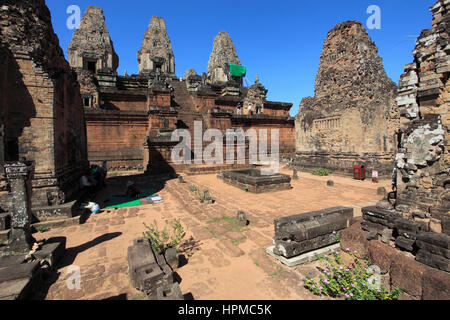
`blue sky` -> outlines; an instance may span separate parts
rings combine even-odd
[[[53,27],[60,40],[60,44],[67,56],[67,49],[73,33],[65,24],[70,15],[65,12],[70,5],[76,5],[80,7],[82,14],[89,5],[96,5],[103,8],[106,19],[106,23],[120,61],[118,73],[122,75],[125,69],[129,74],[138,73],[136,52],[140,49],[143,37],[152,16],[160,16],[164,18],[174,51],[177,76],[182,77],[188,68],[194,68],[198,74],[206,72],[209,56],[211,52],[214,38],[219,31],[223,30],[229,33],[243,65],[247,66],[247,83],[252,84],[258,74],[262,83],[269,90],[268,100],[294,103],[291,115],[296,116],[301,98],[314,95],[314,85],[323,43],[328,31],[341,22],[348,20],[359,20],[365,25],[370,16],[366,9],[371,5],[378,5],[381,10],[381,29],[368,30],[369,35],[378,47],[388,76],[397,84],[405,64],[412,62],[412,53],[417,37],[423,29],[430,28],[432,16],[429,9],[437,0],[274,0],[229,0],[225,1],[207,0],[129,0],[125,1],[111,0],[47,0],[46,2],[52,14]]]

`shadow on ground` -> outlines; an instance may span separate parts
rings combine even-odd
[[[122,232],[111,233],[105,234],[94,239],[79,246],[66,249],[66,251],[62,259],[58,265],[58,269],[63,268],[72,264],[79,253],[83,252],[100,244],[104,242],[109,241],[122,235]]]

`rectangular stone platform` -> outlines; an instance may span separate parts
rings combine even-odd
[[[290,176],[283,174],[266,175],[262,175],[260,170],[256,169],[248,169],[246,170],[239,170],[223,172],[222,174],[222,178],[225,183],[235,186],[243,190],[254,193],[262,193],[283,190],[287,190],[292,188],[290,184],[291,180]]]

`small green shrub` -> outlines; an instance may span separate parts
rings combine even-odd
[[[317,295],[323,295],[334,298],[344,298],[347,300],[397,300],[401,293],[401,289],[395,288],[391,291],[387,288],[382,283],[376,284],[374,279],[372,279],[373,273],[369,267],[370,263],[368,260],[363,260],[356,252],[352,253],[347,248],[346,252],[354,258],[356,267],[352,268],[347,267],[343,264],[340,252],[332,250],[330,254],[321,256],[317,256],[319,260],[326,264],[326,268],[322,270],[318,280],[313,279],[309,273],[303,280],[306,288]]]
[[[209,203],[211,200],[211,196],[208,189],[204,189],[203,191],[200,191],[198,188],[194,193],[200,201],[202,203]]]
[[[147,230],[143,232],[144,239],[148,241],[150,245],[155,252],[165,252],[169,248],[178,246],[181,242],[184,237],[185,237],[186,233],[179,219],[175,219],[171,221],[166,221],[164,228],[161,232],[156,221],[148,226],[144,223]]]
[[[327,176],[331,174],[332,172],[331,170],[327,169],[319,168],[315,168],[312,173],[314,175],[323,176]]]
[[[49,229],[43,226],[38,226],[36,229],[37,232],[43,233],[49,231]]]

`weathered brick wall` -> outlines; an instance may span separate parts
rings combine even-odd
[[[143,111],[147,110],[147,98],[145,93],[141,94],[131,94],[121,93],[120,91],[116,91],[112,93],[101,93],[102,106],[101,107],[105,109],[111,110],[134,111]]]
[[[100,163],[104,160],[108,160],[108,169],[142,169],[143,153],[143,145],[148,129],[148,116],[146,112],[125,112],[105,110],[91,110],[86,107],[86,119],[89,161],[96,163]]]
[[[1,39],[2,55],[7,57],[1,64],[1,72],[2,76],[0,86],[5,126],[5,138],[9,143],[7,159],[22,157],[36,162],[35,177],[33,181],[33,206],[43,206],[68,200],[77,190],[80,169],[87,166],[86,140],[83,111],[78,83],[68,64],[60,47],[58,39],[52,28],[50,14],[44,1],[4,1],[0,16],[2,22],[1,29]],[[2,203],[6,201],[4,195]],[[18,146],[16,151],[14,145]]]

